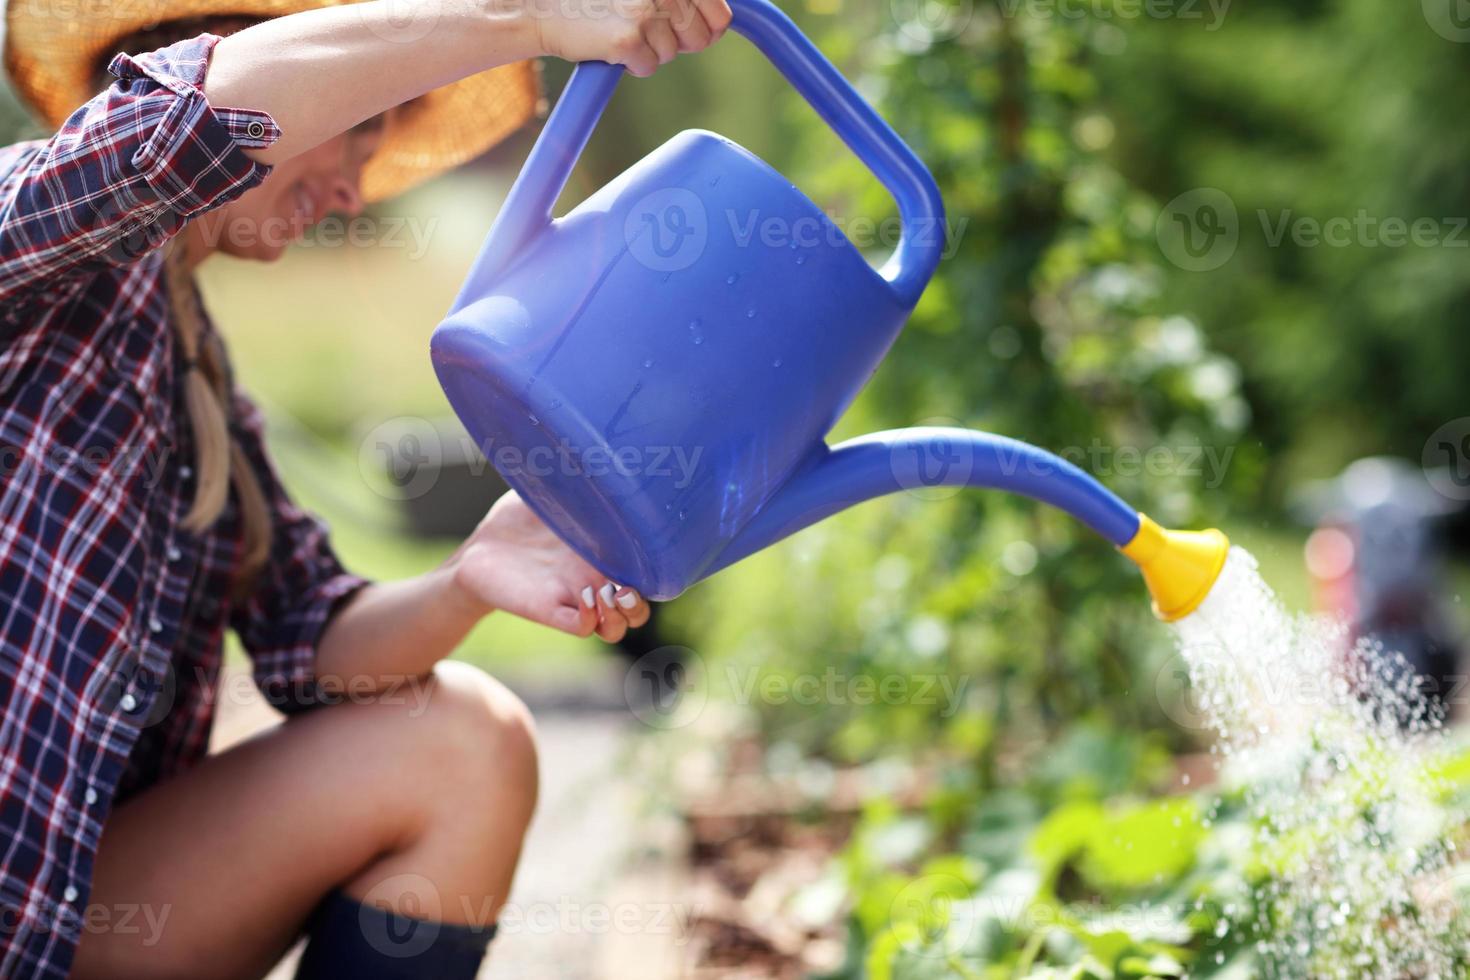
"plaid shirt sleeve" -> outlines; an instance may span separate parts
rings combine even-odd
[[[281,135],[273,119],[264,112],[210,106],[201,88],[218,36],[204,34],[145,55],[117,55],[108,67],[116,81],[73,113],[51,139],[30,144],[0,177],[0,301],[101,262],[128,264],[175,236],[188,218],[229,201],[263,180],[271,168],[252,159],[243,150],[268,146]]]
[[[254,592],[232,609],[231,624],[252,660],[255,681],[267,700],[287,714],[317,704],[314,666],[317,643],[335,611],[369,581],[345,571],[330,546],[326,526],[320,519],[296,506],[285,491],[264,448],[262,414],[246,396],[237,393],[234,414],[235,437],[259,477],[273,517],[273,540],[266,566],[259,574]]]

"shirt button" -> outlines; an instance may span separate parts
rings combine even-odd
[[[182,479],[187,480],[191,478],[193,474],[192,466],[187,465],[182,465],[179,471],[179,474]]]
[[[253,139],[261,139],[265,133],[265,128],[262,122],[257,120],[249,122],[246,129],[248,136]]]
[[[95,789],[89,787],[85,792],[84,797],[85,803],[88,805],[94,805],[98,799],[98,795]]]
[[[69,885],[63,890],[63,901],[67,903],[72,903],[76,901],[79,894],[76,888]]]
[[[171,545],[166,549],[166,557],[169,562],[176,562],[181,558],[182,554],[178,547]]]
[[[149,619],[148,627],[151,632],[156,634],[162,631],[163,625],[161,621],[155,616]]]
[[[138,703],[136,697],[130,693],[126,693],[120,700],[120,704],[124,711],[131,713],[136,709]]]

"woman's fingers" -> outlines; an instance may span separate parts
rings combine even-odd
[[[561,606],[553,612],[548,624],[578,636],[588,636],[594,632],[606,642],[615,643],[621,640],[629,629],[640,627],[648,622],[651,612],[648,602],[633,589],[599,578],[594,583],[574,586]]]
[[[629,625],[623,610],[615,601],[616,586],[610,582],[605,582],[597,589],[597,600],[600,622],[597,628],[598,635],[607,643],[615,643],[621,640],[626,633]]]
[[[727,0],[694,0],[697,7],[710,32],[711,42],[718,41],[729,27],[732,19],[732,12]]]
[[[651,610],[647,601],[633,589],[624,587],[615,591],[613,600],[622,611],[631,628],[637,628],[646,624],[651,614]]]
[[[712,42],[712,32],[702,13],[691,0],[669,0],[667,7],[679,52],[700,52]]]
[[[657,52],[647,43],[646,32],[640,32],[637,43],[630,43],[620,49],[618,59],[629,73],[637,77],[649,77],[660,64],[660,58]]]
[[[596,628],[599,622],[596,608],[584,605],[575,589],[558,587],[553,593],[546,596],[537,606],[537,611],[525,617],[566,633],[582,637],[590,636]]]
[[[679,53],[680,43],[672,23],[672,12],[662,8],[643,28],[643,35],[647,44],[656,54],[660,65],[669,63]]]

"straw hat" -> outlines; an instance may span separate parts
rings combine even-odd
[[[56,127],[74,110],[96,94],[95,75],[122,39],[165,22],[213,16],[264,19],[354,0],[8,0],[2,21],[5,70],[22,99],[49,125]],[[389,114],[381,146],[365,166],[362,178],[363,193],[370,202],[389,197],[433,175],[467,161],[497,144],[541,109],[538,63],[526,60],[474,75],[430,92]],[[383,30],[386,38],[408,42],[422,37],[436,26],[433,14],[419,14]]]

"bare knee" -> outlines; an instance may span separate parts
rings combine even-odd
[[[538,770],[534,724],[529,709],[513,692],[478,668],[458,662],[443,662],[437,666],[422,709],[429,743],[417,764],[429,766],[440,778],[455,808],[493,803],[503,817],[518,811],[528,823],[538,795]]]

